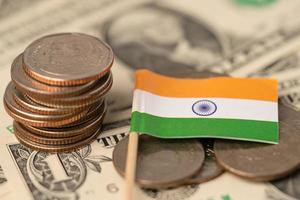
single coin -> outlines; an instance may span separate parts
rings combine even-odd
[[[215,178],[222,174],[224,172],[224,168],[219,165],[216,160],[214,151],[213,147],[214,141],[213,139],[201,139],[201,142],[204,148],[205,152],[205,159],[202,167],[199,172],[198,172],[192,177],[186,180],[186,183],[189,184],[197,184],[201,183],[206,182]]]
[[[93,112],[96,111],[97,115],[94,115],[92,119],[87,120],[80,124],[79,122],[75,125],[66,127],[48,128],[34,127],[30,126],[26,126],[26,129],[34,134],[38,136],[44,137],[57,138],[61,138],[74,137],[78,135],[84,134],[85,132],[89,132],[95,128],[96,128],[101,124],[106,112],[106,108],[104,105],[100,105],[97,109],[93,105]]]
[[[86,115],[87,111],[85,110],[78,113],[71,113],[60,115],[47,115],[37,114],[23,108],[18,104],[15,101],[13,97],[16,91],[16,89],[12,82],[10,82],[6,89],[4,96],[4,105],[6,110],[9,115],[17,121],[34,126],[53,127],[72,123],[80,119],[84,116]]]
[[[300,113],[286,106],[279,104],[279,119],[280,137],[279,144],[265,144],[253,142],[224,140],[216,140],[214,147],[217,160],[225,169],[233,173],[241,176],[247,178],[260,181],[267,181],[286,176],[295,170],[300,167],[300,158],[299,154],[300,150]]]
[[[78,107],[77,109],[73,109],[55,108],[42,105],[39,104],[30,99],[29,97],[25,95],[25,96],[20,92],[17,89],[13,96],[15,101],[22,107],[34,113],[40,114],[53,115],[60,115],[74,112],[75,113],[83,110],[85,108]]]
[[[84,108],[90,105],[88,104],[84,104],[60,105],[55,104],[51,103],[51,101],[50,97],[47,101],[47,102],[43,99],[41,100],[33,96],[31,96],[27,94],[23,94],[30,102],[34,102],[34,103],[39,105],[56,109],[70,110],[72,111],[86,109]],[[89,104],[93,104],[93,102],[92,102]]]
[[[139,185],[146,188],[165,188],[178,186],[184,183],[184,180],[194,175],[202,166],[204,159],[204,151],[202,145],[197,140],[189,139],[160,139],[144,135],[140,135],[139,140],[136,175],[136,180]],[[128,137],[126,137],[115,146],[113,154],[113,162],[117,171],[123,176],[125,171]]]
[[[23,58],[24,68],[29,75],[42,82],[53,85],[79,85],[100,78],[110,70],[113,62],[113,53],[110,47],[96,37],[78,33],[62,33],[60,34],[48,35],[37,40],[32,43],[25,49]]]
[[[77,150],[93,142],[98,136],[101,132],[100,129],[97,129],[96,131],[87,138],[79,142],[73,143],[74,144],[60,145],[46,145],[38,143],[31,141],[26,138],[23,137],[22,133],[21,133],[17,130],[15,131],[15,135],[17,139],[18,139],[20,143],[27,147],[37,151],[40,151],[52,153],[56,153],[69,152]]]
[[[97,101],[101,98],[106,95],[109,90],[111,89],[113,81],[111,72],[110,72],[101,79],[97,83],[93,88],[85,93],[82,94],[77,96],[72,96],[68,97],[60,98],[43,99],[30,96],[31,99],[36,102],[43,105],[51,107],[62,108],[71,108],[83,106],[87,106]]]
[[[82,93],[89,90],[90,89],[95,85],[96,81],[87,82],[86,84],[75,86],[55,86],[43,83],[34,79],[27,74],[24,70],[23,66],[22,65],[22,54],[16,58],[12,64],[11,69],[11,77],[18,90],[22,91],[24,93],[28,94],[32,96],[36,96],[46,98],[61,97],[70,96]]]

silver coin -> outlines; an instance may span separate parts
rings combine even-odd
[[[299,154],[300,150],[300,113],[286,106],[279,104],[279,117],[280,137],[279,144],[266,144],[253,142],[222,140],[216,140],[214,148],[217,160],[226,170],[243,177],[255,180],[264,181],[274,180],[275,179],[286,176],[295,170],[300,167],[300,158]]]
[[[136,180],[139,185],[146,188],[165,188],[178,186],[184,183],[186,179],[194,175],[198,171],[200,170],[204,160],[204,150],[201,144],[197,140],[189,139],[160,139],[141,134],[139,137],[139,142],[137,163],[136,176]],[[126,160],[128,137],[126,137],[117,144],[113,153],[113,162],[116,169],[121,175],[124,175]]]
[[[197,184],[201,183],[206,182],[215,178],[222,174],[224,172],[224,168],[220,165],[218,164],[216,160],[214,151],[213,147],[214,141],[213,139],[201,139],[201,144],[202,142],[205,152],[205,158],[204,163],[200,171],[198,172],[192,177],[186,180],[186,183],[189,184]]]

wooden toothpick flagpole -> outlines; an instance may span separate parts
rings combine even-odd
[[[135,182],[136,168],[137,159],[138,141],[138,133],[136,132],[133,132],[129,133],[129,138],[126,162],[125,179],[125,200],[133,200],[133,190]]]

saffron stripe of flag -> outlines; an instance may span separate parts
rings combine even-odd
[[[143,90],[160,96],[177,97],[219,97],[239,99],[252,99],[266,101],[270,101],[277,102],[278,100],[277,81],[272,79],[258,78],[243,78],[221,77],[212,78],[204,79],[185,79],[173,78],[159,75],[147,70],[138,70],[136,72],[135,89]]]

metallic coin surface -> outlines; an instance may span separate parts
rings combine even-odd
[[[26,94],[23,93],[24,96],[32,102],[34,102],[34,103],[42,106],[49,107],[56,109],[61,109],[74,111],[75,110],[81,110],[90,105],[91,104],[95,103],[93,102],[92,102],[89,104],[86,103],[70,105],[59,105],[51,103],[51,99],[49,98],[47,101],[47,103],[43,98],[42,100],[30,95]]]
[[[17,121],[34,126],[50,127],[63,125],[68,124],[69,124],[78,120],[84,116],[88,112],[85,110],[78,113],[69,113],[61,115],[47,115],[37,114],[23,108],[18,104],[15,101],[13,97],[16,92],[16,89],[12,82],[10,82],[6,89],[4,96],[4,106],[9,115]]]
[[[94,86],[96,82],[97,81],[92,81],[82,85],[74,86],[55,86],[43,83],[36,80],[30,77],[25,71],[22,65],[22,55],[21,53],[14,61],[11,68],[11,76],[12,80],[18,89],[19,90],[27,94],[35,96],[44,96],[44,98],[54,97],[69,96],[79,94],[84,92],[88,90]]]
[[[41,38],[33,42],[25,49],[23,58],[24,68],[29,75],[40,81],[53,85],[79,85],[100,78],[110,70],[113,62],[113,53],[110,47],[95,37],[78,33],[64,33],[60,34],[49,35]]]
[[[98,101],[86,107],[87,114],[82,118],[79,120],[72,123],[60,126],[57,128],[66,128],[78,126],[91,120],[101,114],[103,109],[102,110],[102,106],[106,106],[104,108],[104,112],[105,112],[107,108],[106,104],[105,99],[99,99]]]
[[[136,176],[136,180],[139,185],[146,188],[165,188],[178,186],[185,182],[184,180],[194,175],[202,166],[204,159],[204,151],[202,145],[197,140],[187,139],[160,139],[144,135],[140,135],[139,140],[137,164]],[[128,141],[128,137],[126,137],[116,145],[113,154],[113,163],[117,171],[122,175],[124,175]]]
[[[260,181],[267,181],[276,179],[287,175],[298,168],[300,165],[300,158],[299,154],[300,150],[300,122],[299,124],[300,117],[300,113],[286,106],[279,104],[279,119],[280,137],[279,144],[265,144],[252,142],[223,140],[216,140],[214,147],[217,160],[225,169],[233,173],[241,176],[247,178]]]
[[[79,142],[73,143],[74,144],[60,145],[47,145],[34,142],[25,138],[16,128],[15,135],[17,139],[18,139],[20,143],[27,147],[37,151],[41,151],[45,152],[54,153],[69,152],[77,150],[89,144],[95,140],[101,132],[99,129],[98,129],[87,138]]]
[[[101,125],[103,120],[103,116],[101,116],[96,119],[96,124],[94,124],[94,126],[84,130],[84,131],[77,135],[69,137],[61,138],[47,137],[39,136],[41,135],[36,135],[33,133],[23,125],[15,121],[14,120],[13,126],[15,131],[16,130],[23,135],[22,136],[28,140],[41,144],[50,145],[61,145],[72,144],[76,142],[78,142],[87,138],[88,137],[101,127]]]
[[[43,105],[51,107],[64,108],[74,108],[78,107],[87,106],[97,101],[101,98],[106,95],[107,92],[111,89],[113,81],[111,72],[109,72],[109,73],[99,80],[95,86],[85,93],[82,94],[77,96],[73,96],[61,98],[51,98],[43,99],[30,96],[31,99],[36,102]]]
[[[186,183],[189,184],[197,184],[201,183],[206,182],[215,178],[222,174],[224,172],[224,168],[219,165],[216,160],[214,151],[213,147],[214,141],[213,139],[201,139],[201,142],[204,148],[205,152],[205,159],[202,167],[199,172],[196,173],[196,175],[186,180]]]
[[[74,109],[56,108],[49,107],[42,105],[39,104],[30,99],[29,97],[25,95],[25,96],[20,92],[16,90],[16,91],[13,95],[14,99],[19,105],[25,109],[37,114],[60,115],[74,112],[75,113],[83,109],[83,108]]]
[[[84,132],[89,132],[95,128],[99,127],[99,126],[102,122],[106,112],[106,109],[104,105],[100,105],[99,108],[92,107],[94,112],[95,110],[97,115],[92,116],[94,117],[93,118],[82,122],[84,123],[79,123],[83,121],[82,120],[75,125],[74,125],[66,127],[43,128],[39,127],[26,126],[26,129],[32,133],[38,136],[54,138],[63,138],[74,137],[86,133]]]

